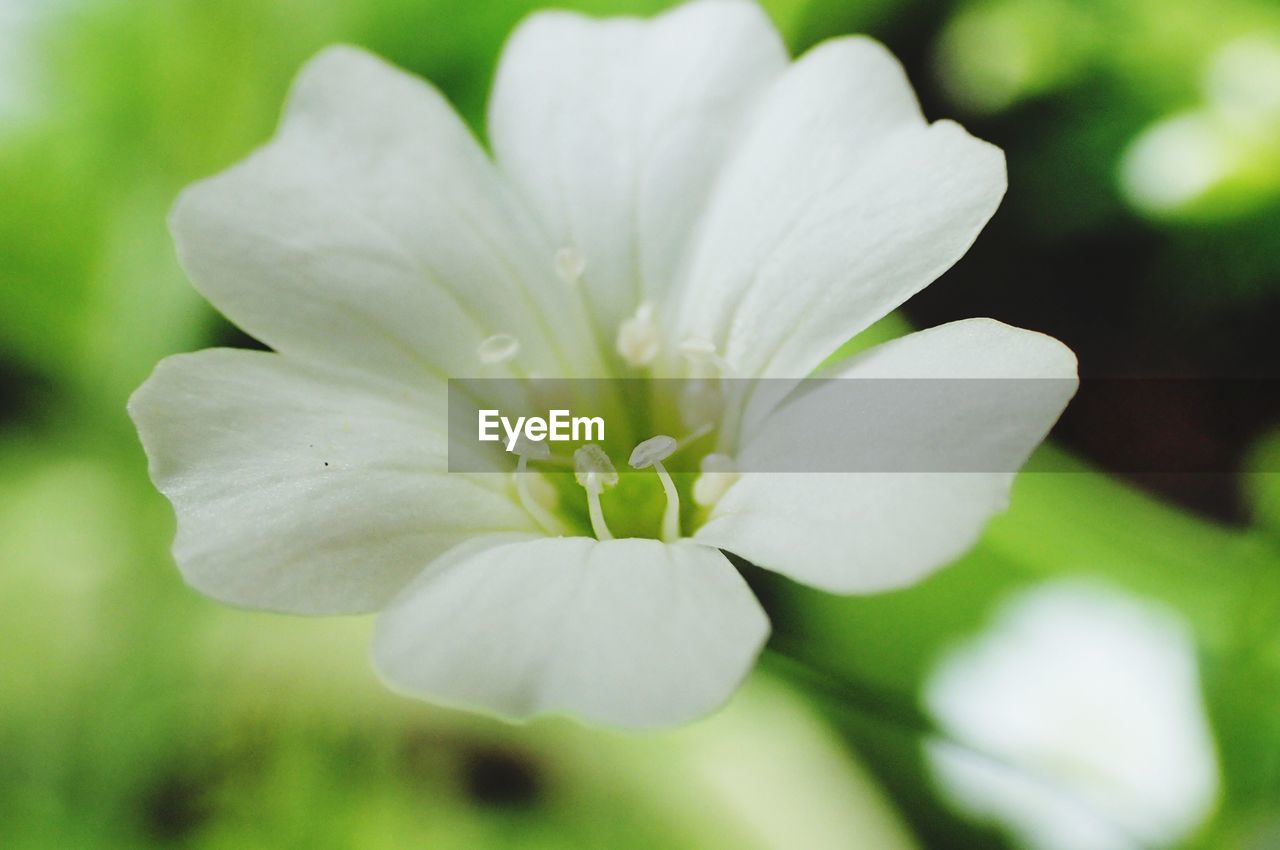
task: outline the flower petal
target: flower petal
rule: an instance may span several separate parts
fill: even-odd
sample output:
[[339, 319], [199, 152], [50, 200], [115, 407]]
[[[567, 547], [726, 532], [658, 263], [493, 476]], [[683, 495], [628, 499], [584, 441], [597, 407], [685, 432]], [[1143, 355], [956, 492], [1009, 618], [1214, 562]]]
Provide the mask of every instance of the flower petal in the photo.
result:
[[1114, 850], [1181, 846], [1212, 813], [1219, 794], [1219, 773], [1211, 727], [1205, 714], [1193, 634], [1176, 612], [1107, 585], [1062, 579], [1023, 591], [1003, 604], [986, 632], [949, 649], [925, 680], [923, 700], [951, 744], [930, 743], [925, 753], [945, 795], [968, 813], [1006, 825], [1026, 846], [1050, 850]]
[[725, 151], [761, 92], [787, 66], [786, 50], [768, 18], [756, 3], [739, 0], [705, 0], [684, 5], [652, 20], [625, 18], [598, 20], [560, 11], [534, 14], [516, 30], [504, 51], [490, 104], [489, 133], [498, 160], [560, 244], [578, 249], [587, 263], [583, 281], [610, 344], [618, 323], [646, 300], [659, 301], [676, 276], [677, 266]]
[[174, 505], [178, 527], [173, 553], [186, 580], [197, 589], [220, 600], [244, 606], [310, 614], [362, 612], [379, 608], [438, 554], [478, 532], [532, 529], [530, 518], [510, 499], [498, 477], [445, 474], [446, 437], [441, 412], [424, 396], [380, 394], [346, 376], [296, 364], [277, 354], [224, 349], [167, 358], [130, 400], [129, 409], [149, 458], [152, 480]]
[[381, 675], [395, 688], [445, 704], [490, 710], [512, 719], [562, 711], [595, 723], [628, 727], [656, 727], [693, 719], [721, 705], [749, 670], [768, 633], [768, 620], [744, 582], [721, 552], [688, 542], [666, 544], [647, 539], [542, 538], [515, 542], [491, 539], [474, 541], [443, 556], [393, 602], [376, 623], [374, 658]]
[[[695, 539], [734, 553], [806, 584], [836, 593], [868, 593], [909, 586], [960, 555], [975, 542], [988, 518], [1005, 508], [1014, 472], [1051, 428], [1075, 390], [1075, 357], [1064, 345], [1049, 337], [982, 318], [944, 325], [884, 344], [851, 359], [838, 373], [845, 378], [1044, 378], [1031, 394], [974, 392], [945, 413], [953, 427], [940, 430], [933, 421], [920, 421], [918, 433], [903, 433], [903, 444], [922, 442], [921, 434], [945, 444], [935, 448], [941, 458], [951, 451], [966, 457], [979, 445], [979, 454], [996, 464], [987, 472], [745, 473], [717, 504]], [[799, 433], [791, 438], [806, 443], [819, 438]]]
[[480, 342], [497, 335], [518, 340], [517, 370], [576, 376], [594, 374], [595, 356], [579, 298], [555, 278], [555, 249], [545, 242], [477, 143], [441, 95], [425, 83], [355, 48], [339, 47], [324, 51], [303, 69], [293, 87], [279, 131], [272, 141], [234, 168], [186, 189], [173, 209], [171, 225], [182, 262], [197, 288], [222, 312], [249, 333], [278, 350], [302, 360], [358, 367], [417, 385], [425, 379], [495, 374], [495, 366], [481, 372]]
[[679, 315], [682, 336], [714, 341], [737, 374], [767, 377], [804, 377], [840, 345], [933, 281], [963, 255], [999, 203], [1006, 186], [1003, 153], [947, 121], [926, 125], [901, 66], [885, 48], [866, 38], [844, 38], [822, 44], [799, 59], [761, 102], [748, 133], [726, 166], [711, 201], [691, 267], [685, 301]]

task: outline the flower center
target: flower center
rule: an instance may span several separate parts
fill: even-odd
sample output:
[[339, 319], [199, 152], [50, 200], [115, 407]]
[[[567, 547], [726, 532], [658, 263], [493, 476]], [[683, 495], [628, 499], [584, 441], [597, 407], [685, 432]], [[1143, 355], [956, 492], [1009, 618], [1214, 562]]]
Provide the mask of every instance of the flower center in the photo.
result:
[[[593, 534], [598, 540], [632, 537], [651, 537], [670, 542], [680, 539], [686, 529], [695, 529], [738, 477], [727, 447], [717, 435], [723, 428], [735, 372], [711, 340], [692, 336], [675, 345], [660, 329], [656, 303], [646, 300], [618, 324], [614, 345], [621, 362], [632, 370], [656, 370], [646, 378], [679, 378], [671, 381], [655, 380], [638, 391], [634, 381], [618, 380], [617, 394], [626, 421], [609, 440], [581, 445], [570, 459], [553, 455], [547, 444], [522, 438], [509, 450], [519, 458], [513, 478], [517, 499], [532, 519], [549, 535]], [[509, 334], [495, 334], [479, 344], [477, 355], [485, 365], [508, 363], [520, 354], [520, 341]], [[555, 275], [567, 286], [582, 287], [587, 262], [574, 247], [562, 247], [554, 256]], [[666, 430], [635, 445], [627, 460], [633, 470], [652, 470], [655, 475], [619, 474], [609, 454], [622, 458], [622, 447], [645, 431]], [[676, 452], [684, 453], [674, 472], [666, 466]], [[657, 363], [667, 346], [674, 358]], [[531, 463], [547, 468], [545, 475], [531, 468]], [[700, 455], [696, 471], [686, 471]], [[580, 486], [587, 498], [574, 494]], [[586, 397], [598, 390], [582, 389]]]

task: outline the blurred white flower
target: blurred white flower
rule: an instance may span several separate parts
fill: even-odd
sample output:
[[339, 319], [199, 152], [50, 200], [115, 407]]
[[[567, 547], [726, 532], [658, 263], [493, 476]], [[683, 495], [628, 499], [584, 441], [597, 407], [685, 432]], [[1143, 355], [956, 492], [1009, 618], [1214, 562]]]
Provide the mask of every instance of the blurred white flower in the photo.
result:
[[1119, 168], [1119, 185], [1133, 207], [1152, 214], [1175, 214], [1195, 209], [1197, 204], [1213, 194], [1225, 195], [1228, 188], [1244, 189], [1223, 200], [1225, 209], [1239, 213], [1261, 202], [1277, 190], [1280, 143], [1280, 41], [1259, 33], [1230, 41], [1213, 53], [1203, 74], [1204, 105], [1163, 119], [1139, 133], [1124, 153]]
[[37, 52], [33, 47], [43, 35], [48, 21], [70, 4], [64, 0], [0, 0], [0, 133], [5, 133], [25, 124], [38, 115], [43, 107], [44, 83], [36, 60]]
[[1204, 87], [1207, 101], [1227, 120], [1247, 131], [1274, 131], [1280, 124], [1280, 38], [1258, 32], [1229, 42], [1214, 53], [1205, 72]]
[[[488, 111], [491, 160], [436, 89], [352, 47], [327, 49], [300, 73], [276, 138], [242, 163], [185, 191], [170, 219], [184, 269], [217, 309], [275, 351], [210, 350], [166, 359], [130, 402], [156, 483], [177, 509], [176, 561], [192, 586], [233, 604], [313, 615], [379, 611], [374, 663], [393, 687], [438, 701], [520, 717], [557, 711], [604, 723], [645, 727], [685, 721], [720, 705], [750, 668], [769, 630], [763, 611], [720, 548], [819, 588], [867, 593], [912, 583], [962, 553], [1005, 502], [1013, 474], [735, 475], [726, 472], [742, 442], [721, 432], [695, 514], [652, 450], [634, 462], [662, 480], [666, 508], [607, 492], [625, 455], [581, 452], [576, 486], [546, 487], [522, 455], [515, 477], [446, 472], [447, 377], [806, 377], [841, 344], [930, 283], [963, 254], [996, 207], [1006, 186], [1002, 153], [949, 122], [926, 123], [901, 67], [883, 47], [862, 37], [827, 41], [790, 65], [779, 36], [754, 2], [704, 0], [647, 21], [541, 12], [522, 23], [505, 48]], [[950, 447], [996, 444], [1005, 470], [1014, 470], [1045, 435], [1074, 389], [1075, 357], [1056, 340], [987, 320], [969, 320], [907, 336], [840, 365], [837, 377], [1060, 377], [1052, 396], [1014, 410], [974, 397], [942, 440]], [[614, 540], [609, 521], [650, 534]]]
[[926, 685], [925, 702], [951, 741], [934, 740], [927, 745], [928, 760], [943, 790], [956, 806], [981, 819], [999, 822], [1035, 850], [1138, 850], [1171, 846], [1193, 832], [1213, 812], [1219, 784], [1216, 757], [1201, 698], [1194, 644], [1184, 625], [1172, 612], [1099, 585], [1061, 582], [1029, 591], [1006, 604], [986, 633], [947, 654]]
[[1125, 153], [1121, 166], [1121, 185], [1128, 198], [1138, 208], [1156, 213], [1175, 210], [1200, 198], [1234, 172], [1237, 166], [1238, 150], [1230, 133], [1209, 112], [1191, 112], [1164, 120], [1146, 130], [1136, 138]]

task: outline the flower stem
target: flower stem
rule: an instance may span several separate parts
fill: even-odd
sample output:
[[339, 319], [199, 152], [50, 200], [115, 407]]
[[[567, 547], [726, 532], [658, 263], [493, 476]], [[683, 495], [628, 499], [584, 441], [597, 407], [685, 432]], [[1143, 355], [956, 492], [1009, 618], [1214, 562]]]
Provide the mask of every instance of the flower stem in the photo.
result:
[[926, 736], [948, 737], [916, 703], [913, 699], [833, 671], [832, 667], [813, 657], [814, 653], [805, 650], [802, 643], [794, 637], [774, 634], [761, 661], [763, 667], [801, 687], [832, 707], [893, 727], [905, 733]]

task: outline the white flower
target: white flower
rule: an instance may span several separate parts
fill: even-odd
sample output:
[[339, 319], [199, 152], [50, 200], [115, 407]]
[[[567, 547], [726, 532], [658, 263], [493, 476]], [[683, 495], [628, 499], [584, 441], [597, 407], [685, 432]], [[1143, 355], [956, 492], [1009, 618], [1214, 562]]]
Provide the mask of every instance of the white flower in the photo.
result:
[[1027, 592], [1004, 607], [989, 632], [952, 652], [935, 671], [926, 689], [927, 704], [956, 743], [934, 742], [926, 750], [940, 783], [957, 805], [976, 816], [1001, 822], [1036, 850], [1134, 850], [1170, 846], [1187, 837], [1211, 812], [1216, 800], [1218, 777], [1212, 740], [1201, 701], [1194, 646], [1182, 622], [1170, 612], [1099, 586], [1062, 582]]
[[[435, 89], [351, 47], [326, 50], [299, 74], [276, 138], [241, 164], [184, 192], [170, 220], [182, 262], [196, 286], [221, 312], [275, 351], [212, 350], [166, 359], [130, 402], [157, 483], [178, 512], [175, 558], [191, 586], [233, 604], [312, 615], [382, 610], [374, 643], [375, 666], [394, 688], [515, 718], [556, 711], [607, 724], [650, 726], [681, 722], [719, 706], [750, 668], [769, 630], [763, 611], [719, 547], [801, 581], [839, 592], [873, 592], [912, 583], [960, 554], [1005, 501], [1012, 474], [737, 475], [730, 471], [741, 440], [722, 439], [691, 514], [691, 489], [641, 453], [653, 470], [605, 493], [613, 468], [584, 455], [578, 486], [548, 487], [543, 476], [446, 473], [445, 378], [473, 376], [805, 377], [837, 347], [935, 279], [962, 255], [998, 204], [1006, 185], [1002, 153], [949, 122], [926, 124], [898, 62], [866, 38], [831, 40], [790, 65], [779, 36], [753, 2], [704, 0], [647, 21], [541, 12], [517, 28], [502, 58], [488, 113], [492, 161]], [[1044, 376], [1062, 378], [1062, 390], [1033, 410], [961, 409], [945, 438], [959, 447], [998, 440], [1012, 470], [1044, 436], [1074, 388], [1075, 358], [1056, 340], [987, 320], [967, 320], [909, 336], [838, 366], [842, 376]]]

